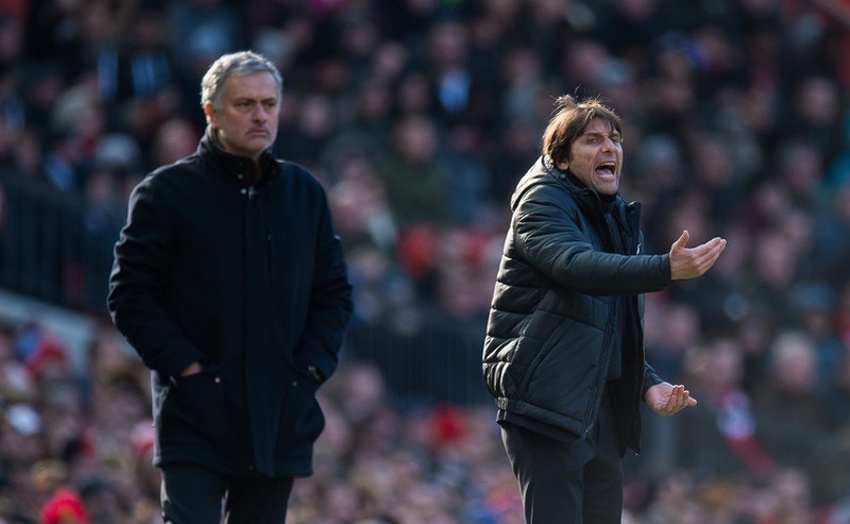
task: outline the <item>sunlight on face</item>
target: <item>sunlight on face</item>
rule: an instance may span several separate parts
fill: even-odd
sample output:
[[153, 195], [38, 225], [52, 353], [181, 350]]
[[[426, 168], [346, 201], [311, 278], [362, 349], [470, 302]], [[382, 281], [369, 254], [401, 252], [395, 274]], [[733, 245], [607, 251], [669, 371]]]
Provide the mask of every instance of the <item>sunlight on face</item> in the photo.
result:
[[224, 149], [230, 153], [251, 158], [256, 160], [262, 152], [272, 145], [277, 135], [279, 116], [279, 92], [277, 84], [272, 74], [268, 72], [259, 72], [231, 76], [225, 82], [223, 90], [222, 111], [218, 111], [208, 102], [204, 108], [212, 126], [217, 129], [219, 139]]
[[566, 163], [571, 172], [583, 182], [601, 194], [610, 195], [616, 194], [618, 190], [623, 158], [622, 138], [619, 133], [615, 130], [603, 119], [594, 118], [572, 144], [570, 161]]

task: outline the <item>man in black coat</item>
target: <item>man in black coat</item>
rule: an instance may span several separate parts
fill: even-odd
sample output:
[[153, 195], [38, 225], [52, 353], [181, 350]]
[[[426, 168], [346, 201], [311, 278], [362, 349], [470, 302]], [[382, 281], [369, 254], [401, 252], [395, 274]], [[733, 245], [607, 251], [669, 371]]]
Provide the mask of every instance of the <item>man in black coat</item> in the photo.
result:
[[294, 477], [312, 474], [312, 448], [325, 423], [314, 393], [334, 371], [352, 308], [351, 289], [341, 247], [321, 183], [303, 167], [275, 158], [269, 150], [276, 138], [283, 80], [275, 66], [261, 55], [245, 51], [222, 56], [210, 66], [201, 82], [201, 102], [208, 124], [195, 154], [153, 171], [132, 191], [127, 220], [116, 245], [107, 306], [115, 324], [151, 371], [155, 433], [154, 464], [162, 470], [162, 510], [166, 523], [183, 524], [230, 523], [283, 524]]
[[711, 268], [727, 244], [719, 237], [690, 249], [686, 230], [665, 255], [642, 254], [638, 203], [627, 203], [618, 195], [623, 158], [620, 116], [595, 98], [578, 102], [568, 94], [556, 100], [556, 109], [544, 133], [542, 155], [518, 183], [511, 200], [512, 217], [499, 268], [483, 352], [483, 372], [488, 389], [495, 399], [504, 444], [522, 493], [528, 523], [620, 523], [622, 510], [622, 459], [627, 447], [640, 451], [640, 399], [660, 414], [672, 414], [697, 402], [683, 386], [665, 383], [645, 361], [643, 347], [643, 293], [660, 290], [673, 280], [698, 277]]

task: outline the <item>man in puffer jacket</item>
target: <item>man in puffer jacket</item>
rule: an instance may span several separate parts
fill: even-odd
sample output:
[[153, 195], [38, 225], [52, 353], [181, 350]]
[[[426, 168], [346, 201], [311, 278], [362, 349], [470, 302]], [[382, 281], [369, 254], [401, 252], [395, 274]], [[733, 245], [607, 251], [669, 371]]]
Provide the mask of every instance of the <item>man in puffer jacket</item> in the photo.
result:
[[643, 254], [639, 222], [640, 204], [623, 200], [618, 193], [623, 160], [621, 118], [597, 99], [577, 100], [566, 94], [555, 101], [556, 108], [543, 136], [542, 155], [519, 182], [511, 199], [512, 216], [496, 281], [483, 354], [483, 370], [486, 384], [495, 401], [504, 444], [521, 489], [527, 521], [531, 524], [620, 522], [622, 511], [622, 459], [627, 448], [640, 451], [640, 402], [642, 398], [658, 414], [669, 415], [696, 403], [684, 386], [665, 383], [645, 361], [643, 346], [643, 293], [661, 290], [673, 280], [699, 277], [712, 267], [724, 249], [727, 241], [718, 237], [693, 248], [686, 247], [690, 236], [686, 230], [665, 255]]

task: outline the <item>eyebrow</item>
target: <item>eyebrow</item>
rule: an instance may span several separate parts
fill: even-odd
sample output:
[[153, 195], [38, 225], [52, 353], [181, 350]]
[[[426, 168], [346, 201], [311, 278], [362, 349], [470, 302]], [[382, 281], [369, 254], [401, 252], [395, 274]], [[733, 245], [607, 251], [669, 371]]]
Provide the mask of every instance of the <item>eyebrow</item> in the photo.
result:
[[589, 132], [585, 131], [579, 136], [585, 136], [602, 137], [606, 136], [611, 137], [621, 137], [621, 133], [615, 130], [608, 132]]

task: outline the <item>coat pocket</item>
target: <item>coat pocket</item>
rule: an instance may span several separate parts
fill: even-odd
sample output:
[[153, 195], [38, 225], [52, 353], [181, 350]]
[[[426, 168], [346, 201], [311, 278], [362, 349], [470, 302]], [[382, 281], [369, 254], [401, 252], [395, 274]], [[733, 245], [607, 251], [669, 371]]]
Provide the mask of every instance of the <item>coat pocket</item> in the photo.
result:
[[164, 439], [180, 441], [199, 437], [208, 441], [216, 447], [224, 450], [228, 449], [228, 425], [223, 387], [220, 378], [206, 371], [196, 374], [180, 378], [175, 385], [171, 385], [163, 407], [161, 422], [161, 429]]
[[306, 376], [299, 376], [299, 378], [291, 381], [286, 389], [284, 401], [280, 413], [280, 420], [281, 436], [286, 440], [295, 443], [314, 442], [324, 428], [325, 422], [324, 416], [315, 395], [319, 385], [315, 380]]

